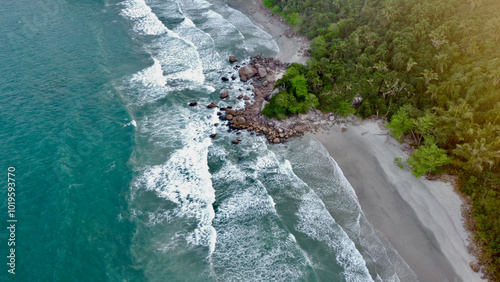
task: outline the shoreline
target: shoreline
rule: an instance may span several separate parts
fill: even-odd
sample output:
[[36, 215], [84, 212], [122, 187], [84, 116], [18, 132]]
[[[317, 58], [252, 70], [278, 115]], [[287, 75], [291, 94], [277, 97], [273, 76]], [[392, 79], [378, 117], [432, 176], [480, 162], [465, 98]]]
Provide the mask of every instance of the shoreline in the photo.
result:
[[244, 14], [257, 26], [272, 36], [278, 45], [280, 52], [273, 58], [286, 63], [293, 63], [295, 62], [305, 64], [308, 58], [308, 56], [304, 52], [309, 48], [310, 40], [303, 36], [297, 34], [285, 23], [278, 16], [272, 15], [270, 11], [262, 6], [262, 0], [227, 0], [227, 5], [232, 8], [237, 10]]
[[[311, 122], [311, 127], [305, 132], [319, 140], [338, 164], [355, 191], [363, 211], [373, 227], [383, 233], [399, 254], [416, 274], [420, 281], [486, 281], [481, 278], [482, 274], [474, 272], [469, 264], [478, 260], [466, 250], [470, 240], [470, 235], [465, 229], [461, 209], [463, 203], [451, 184], [438, 180], [417, 179], [407, 170], [402, 170], [393, 162], [395, 157], [406, 159], [408, 155], [404, 150], [404, 145], [399, 143], [382, 128], [378, 121], [368, 120], [363, 121], [357, 120], [351, 125], [347, 125], [345, 120], [332, 122], [331, 116], [326, 116], [315, 112], [302, 120]], [[262, 0], [226, 0], [229, 6], [242, 12], [256, 25], [271, 35], [277, 43], [281, 51], [274, 57], [284, 63], [296, 62], [305, 64], [308, 58], [304, 51], [309, 48], [310, 42], [307, 38], [294, 34], [292, 29], [277, 16], [272, 15], [270, 11], [262, 7]], [[325, 120], [329, 125], [328, 130], [318, 124]], [[343, 128], [332, 124], [341, 122], [348, 130], [344, 132]], [[321, 131], [311, 132], [318, 127], [322, 127]]]
[[355, 191], [366, 217], [374, 227], [383, 233], [399, 254], [416, 274], [420, 281], [482, 281], [480, 273], [475, 273], [468, 263], [478, 261], [473, 255], [468, 253], [469, 234], [463, 226], [464, 220], [461, 215], [462, 201], [450, 183], [422, 178], [417, 179], [406, 169], [400, 169], [393, 161], [396, 156], [406, 160], [408, 153], [404, 149], [404, 144], [400, 144], [383, 129], [380, 121], [366, 120], [357, 120], [352, 123], [309, 134], [320, 141], [339, 165]]

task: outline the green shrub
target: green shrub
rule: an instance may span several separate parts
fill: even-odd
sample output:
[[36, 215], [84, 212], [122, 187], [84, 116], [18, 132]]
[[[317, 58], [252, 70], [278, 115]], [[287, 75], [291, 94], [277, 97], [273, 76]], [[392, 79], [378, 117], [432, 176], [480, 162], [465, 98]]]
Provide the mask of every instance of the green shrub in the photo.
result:
[[407, 162], [411, 167], [412, 172], [415, 177], [420, 177], [427, 173], [431, 173], [435, 172], [442, 166], [449, 164], [452, 159], [451, 157], [447, 156], [446, 150], [438, 148], [433, 139], [430, 138], [425, 141], [425, 144], [414, 151], [412, 155], [408, 158]]
[[276, 0], [263, 0], [263, 6], [269, 9], [272, 9], [276, 4]]

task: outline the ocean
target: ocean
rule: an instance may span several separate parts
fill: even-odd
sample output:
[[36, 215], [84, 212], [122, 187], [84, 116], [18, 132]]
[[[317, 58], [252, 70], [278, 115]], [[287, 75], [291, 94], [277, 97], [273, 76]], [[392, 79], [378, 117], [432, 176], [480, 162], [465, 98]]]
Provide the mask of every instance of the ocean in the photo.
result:
[[[412, 281], [414, 274], [380, 234], [366, 220], [353, 189], [336, 163], [318, 141], [307, 136], [292, 139], [285, 144], [271, 145], [263, 137], [241, 132], [239, 145], [230, 144], [237, 137], [218, 118], [216, 109], [206, 109], [208, 103], [241, 108], [245, 104], [236, 98], [241, 94], [252, 95], [251, 86], [238, 80], [225, 82], [220, 78], [238, 73], [228, 61], [229, 54], [243, 61], [254, 55], [275, 56], [280, 50], [271, 36], [254, 25], [245, 15], [229, 7], [221, 0], [93, 0], [85, 1], [49, 0], [20, 0], [3, 3], [0, 20], [0, 108], [1, 212], [0, 253], [3, 261], [0, 273], [0, 281]], [[230, 96], [226, 101], [219, 98], [222, 91], [228, 91]], [[15, 195], [9, 195], [8, 187], [15, 187]], [[198, 106], [190, 107], [189, 102], [197, 102]]]

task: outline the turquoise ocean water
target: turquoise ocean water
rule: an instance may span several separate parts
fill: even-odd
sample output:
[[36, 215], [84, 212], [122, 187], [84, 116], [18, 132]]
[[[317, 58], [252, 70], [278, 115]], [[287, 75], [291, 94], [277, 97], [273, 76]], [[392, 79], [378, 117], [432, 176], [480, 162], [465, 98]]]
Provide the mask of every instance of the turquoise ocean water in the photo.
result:
[[[220, 78], [236, 73], [226, 58], [233, 54], [241, 59], [258, 54], [273, 56], [279, 48], [269, 35], [253, 25], [243, 14], [227, 7], [224, 2], [199, 0], [111, 0], [105, 1], [21, 0], [2, 4], [0, 22], [0, 158], [1, 162], [0, 221], [0, 281], [411, 281], [415, 275], [377, 235], [362, 213], [353, 190], [337, 165], [320, 143], [313, 139], [297, 138], [284, 145], [271, 146], [262, 138], [242, 132], [240, 146], [230, 145], [235, 136], [219, 123], [215, 109], [205, 109], [208, 103], [243, 106], [235, 97], [249, 86], [239, 82], [223, 82]], [[7, 175], [9, 166], [15, 168], [16, 274], [7, 273], [9, 269]], [[217, 97], [226, 89], [231, 97], [223, 102]], [[198, 101], [199, 107], [188, 107], [191, 101]], [[219, 134], [215, 141], [208, 137], [213, 133]]]

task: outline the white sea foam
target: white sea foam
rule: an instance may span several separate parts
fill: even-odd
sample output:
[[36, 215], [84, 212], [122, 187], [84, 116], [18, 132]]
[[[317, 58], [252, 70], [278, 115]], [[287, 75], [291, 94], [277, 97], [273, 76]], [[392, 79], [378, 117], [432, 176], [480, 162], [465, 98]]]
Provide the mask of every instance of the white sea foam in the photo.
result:
[[225, 19], [233, 25], [244, 37], [245, 46], [247, 50], [250, 54], [254, 54], [259, 51], [266, 50], [272, 50], [276, 55], [279, 51], [279, 48], [276, 42], [272, 36], [257, 26], [253, 24], [251, 20], [245, 15], [239, 11], [234, 9], [230, 7], [225, 4], [219, 4], [217, 5], [213, 5], [213, 10], [221, 15]]
[[134, 21], [134, 31], [148, 35], [158, 35], [163, 34], [168, 32], [168, 30], [153, 12], [152, 12], [150, 7], [142, 0], [129, 0], [122, 2], [124, 8], [121, 13], [124, 16]]
[[314, 239], [324, 243], [335, 253], [335, 257], [338, 263], [343, 267], [346, 281], [373, 281], [366, 266], [364, 259], [342, 228], [338, 225], [325, 208], [324, 204], [312, 190], [309, 193], [304, 195], [299, 209], [296, 215], [300, 218], [296, 229]]
[[[152, 9], [142, 0], [128, 0], [121, 3], [125, 6], [120, 14], [133, 21], [135, 31], [141, 34], [160, 36], [151, 43], [148, 49], [153, 58], [154, 62], [153, 66], [139, 73], [144, 81], [162, 86], [169, 84], [178, 80], [186, 80], [194, 82], [198, 84], [203, 84], [205, 79], [202, 63], [196, 46], [189, 40], [170, 30], [158, 19], [157, 15], [153, 13]], [[151, 79], [148, 75], [152, 75]]]
[[[186, 238], [188, 243], [195, 245], [201, 245], [208, 246], [211, 252], [214, 251], [216, 236], [215, 230], [212, 226], [212, 221], [214, 218], [214, 211], [212, 205], [215, 200], [215, 192], [212, 186], [212, 181], [207, 162], [208, 149], [211, 144], [210, 138], [206, 137], [206, 123], [199, 121], [190, 121], [182, 131], [182, 135], [185, 141], [185, 145], [181, 148], [172, 153], [167, 161], [161, 165], [149, 166], [145, 168], [142, 174], [136, 181], [136, 186], [143, 187], [147, 190], [155, 191], [157, 195], [168, 200], [176, 205], [175, 211], [175, 215], [188, 218], [194, 218], [197, 222], [197, 226], [193, 232]], [[158, 214], [149, 219], [151, 224], [158, 222]]]
[[154, 64], [151, 66], [133, 75], [132, 74], [131, 82], [138, 82], [142, 83], [145, 87], [166, 86], [166, 79], [163, 75], [162, 67], [158, 59], [153, 58]]

